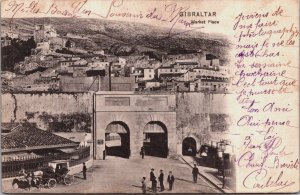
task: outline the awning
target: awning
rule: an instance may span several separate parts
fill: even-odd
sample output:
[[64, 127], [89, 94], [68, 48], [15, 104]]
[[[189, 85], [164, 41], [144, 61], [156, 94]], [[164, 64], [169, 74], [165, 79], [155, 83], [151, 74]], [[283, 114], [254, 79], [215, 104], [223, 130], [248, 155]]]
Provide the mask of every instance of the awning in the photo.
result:
[[3, 155], [2, 153], [2, 162], [9, 161], [15, 161], [20, 160], [20, 161], [28, 159], [40, 158], [43, 156], [39, 155], [38, 155], [34, 153], [29, 153], [25, 152], [23, 153], [19, 153], [15, 154]]

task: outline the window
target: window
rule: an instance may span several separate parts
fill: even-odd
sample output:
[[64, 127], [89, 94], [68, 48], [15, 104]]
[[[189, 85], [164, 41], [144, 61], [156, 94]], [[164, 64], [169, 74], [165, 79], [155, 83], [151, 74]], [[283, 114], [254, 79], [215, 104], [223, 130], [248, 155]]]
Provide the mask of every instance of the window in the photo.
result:
[[149, 78], [153, 77], [151, 76], [153, 75], [149, 75]]

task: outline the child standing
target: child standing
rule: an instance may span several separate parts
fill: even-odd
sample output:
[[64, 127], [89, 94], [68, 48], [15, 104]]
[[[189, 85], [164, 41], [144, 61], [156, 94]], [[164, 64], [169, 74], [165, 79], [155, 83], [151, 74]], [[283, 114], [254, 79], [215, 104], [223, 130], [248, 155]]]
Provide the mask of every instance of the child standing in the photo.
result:
[[144, 195], [146, 192], [146, 177], [143, 177], [141, 181], [142, 185], [142, 191]]

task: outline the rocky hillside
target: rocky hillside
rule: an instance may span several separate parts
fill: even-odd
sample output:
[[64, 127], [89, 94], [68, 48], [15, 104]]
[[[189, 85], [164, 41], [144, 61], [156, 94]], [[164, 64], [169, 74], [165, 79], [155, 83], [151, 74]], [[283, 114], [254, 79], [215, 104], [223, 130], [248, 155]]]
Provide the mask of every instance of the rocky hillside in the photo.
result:
[[[209, 35], [198, 32], [191, 32], [177, 35], [171, 37], [167, 37], [169, 29], [163, 28], [159, 28], [149, 25], [134, 23], [105, 20], [95, 19], [56, 18], [24, 18], [22, 19], [14, 19], [12, 26], [15, 30], [13, 31], [27, 34], [33, 30], [34, 23], [37, 24], [52, 24], [60, 35], [63, 35], [69, 32], [80, 34], [86, 34], [87, 37], [91, 38], [98, 47], [108, 51], [117, 55], [125, 55], [136, 54], [145, 52], [152, 53], [159, 58], [162, 54], [171, 53], [181, 53], [185, 52], [199, 50], [199, 49], [210, 52], [219, 57], [223, 63], [227, 64], [228, 60], [226, 58], [230, 45], [226, 39], [219, 36]], [[9, 19], [2, 19], [1, 27], [4, 31], [9, 30]]]

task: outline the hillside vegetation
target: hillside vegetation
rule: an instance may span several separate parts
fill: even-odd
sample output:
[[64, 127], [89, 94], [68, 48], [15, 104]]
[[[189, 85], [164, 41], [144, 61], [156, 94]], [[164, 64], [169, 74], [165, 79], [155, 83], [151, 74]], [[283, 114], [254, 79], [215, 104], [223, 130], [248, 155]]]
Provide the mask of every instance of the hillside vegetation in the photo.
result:
[[[207, 51], [219, 57], [222, 63], [225, 64], [228, 62], [227, 57], [227, 52], [230, 46], [229, 42], [223, 37], [214, 35], [206, 34], [199, 32], [190, 32], [168, 37], [169, 29], [156, 27], [149, 25], [137, 23], [96, 19], [70, 18], [23, 18], [21, 19], [14, 19], [12, 26], [18, 32], [28, 35], [34, 28], [34, 24], [51, 24], [57, 31], [60, 35], [64, 35], [70, 33], [84, 34], [94, 42], [97, 46], [97, 47], [116, 55], [123, 55], [140, 54], [145, 52], [152, 53], [159, 58], [162, 54], [171, 53], [173, 54], [201, 50]], [[2, 19], [1, 27], [4, 31], [9, 30], [9, 19]]]

